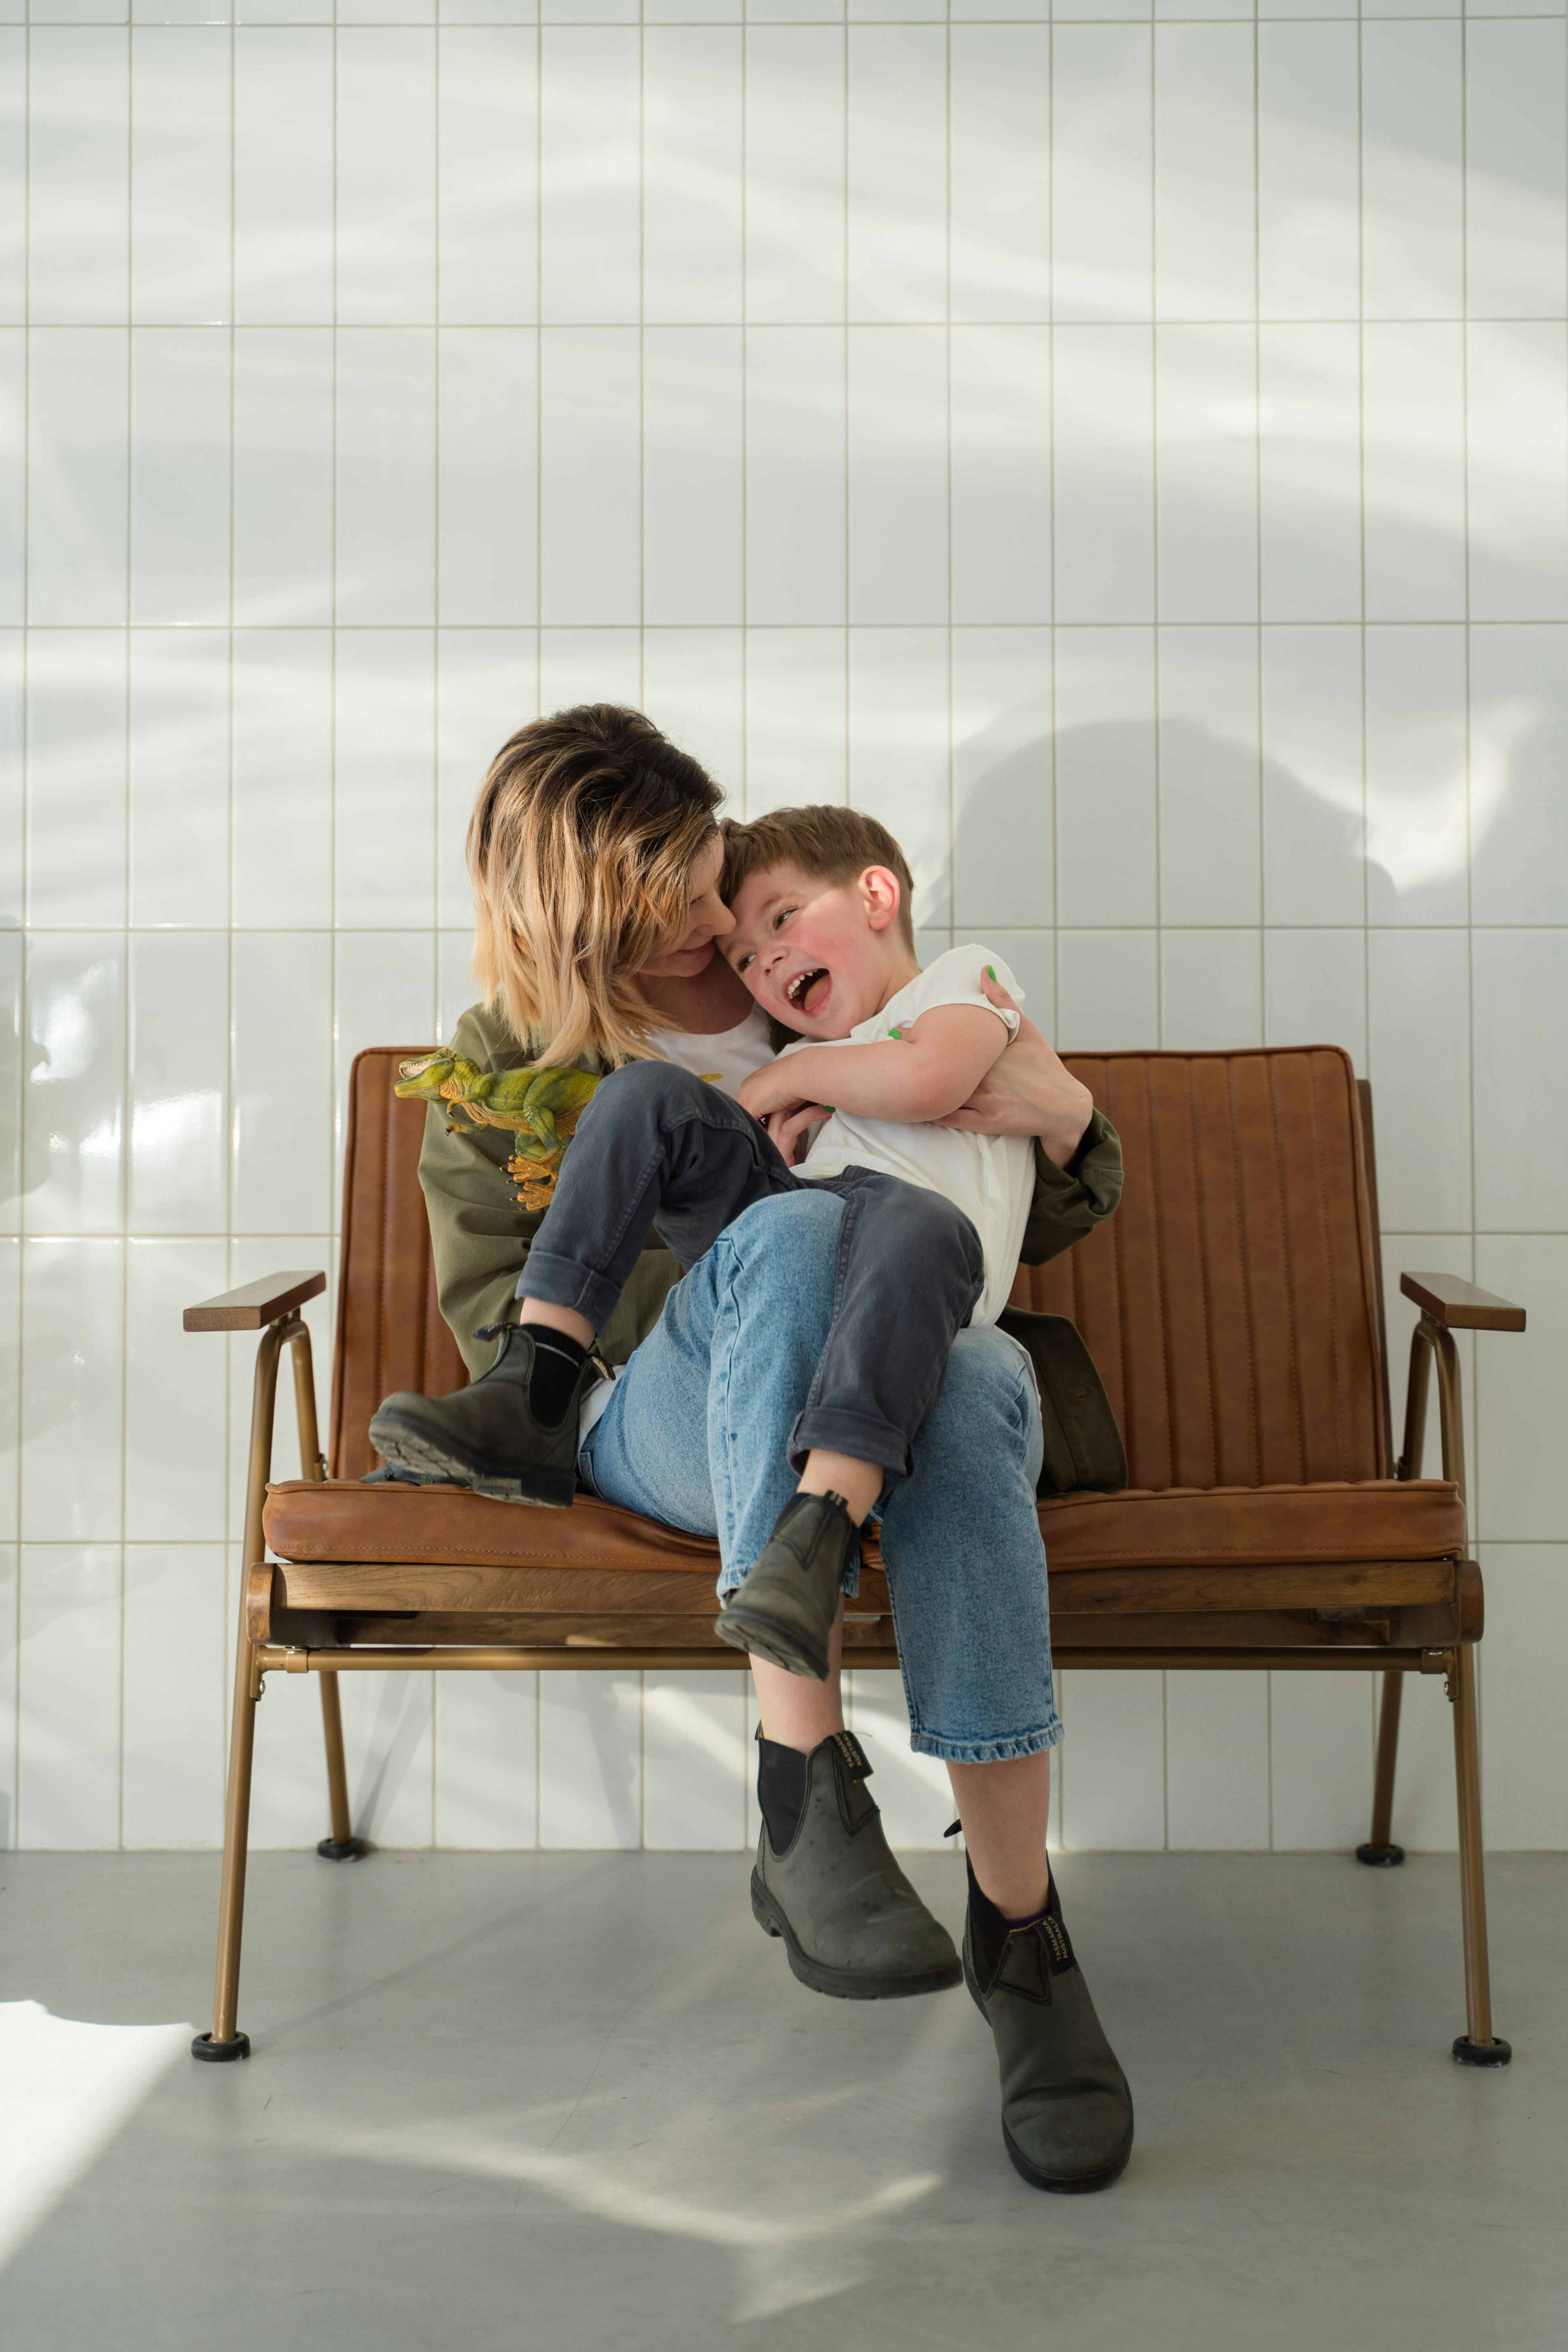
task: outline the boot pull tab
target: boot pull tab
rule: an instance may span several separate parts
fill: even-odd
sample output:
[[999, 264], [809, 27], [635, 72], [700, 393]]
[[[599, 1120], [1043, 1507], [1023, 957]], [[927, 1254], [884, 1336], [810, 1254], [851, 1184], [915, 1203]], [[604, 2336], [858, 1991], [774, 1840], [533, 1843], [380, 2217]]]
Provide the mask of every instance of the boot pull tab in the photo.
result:
[[837, 1750], [848, 1778], [862, 1781], [871, 1776], [873, 1769], [854, 1732], [843, 1729], [829, 1736]]
[[1037, 1926], [1049, 1953], [1053, 1973], [1060, 1973], [1074, 1963], [1074, 1955], [1063, 1925], [1059, 1919], [1048, 1910]]

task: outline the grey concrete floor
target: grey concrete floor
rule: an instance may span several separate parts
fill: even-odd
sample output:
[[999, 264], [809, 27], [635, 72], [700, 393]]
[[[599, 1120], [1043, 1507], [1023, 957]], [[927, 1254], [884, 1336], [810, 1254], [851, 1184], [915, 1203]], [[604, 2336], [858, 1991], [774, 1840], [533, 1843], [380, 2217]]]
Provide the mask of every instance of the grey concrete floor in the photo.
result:
[[[1568, 1857], [1495, 1857], [1489, 1870], [1498, 2023], [1517, 2052], [1507, 2072], [1468, 2073], [1447, 2056], [1462, 2014], [1456, 1865], [1435, 1856], [1379, 1874], [1333, 1856], [1068, 1856], [1060, 1870], [1068, 1916], [1138, 2103], [1138, 2145], [1124, 2180], [1098, 2198], [1048, 2199], [1017, 2180], [1001, 2150], [989, 2037], [962, 1990], [915, 2002], [842, 2004], [801, 1990], [751, 1920], [739, 1855], [384, 1854], [351, 1868], [272, 1853], [253, 1860], [241, 2019], [256, 2042], [248, 2064], [174, 2069], [0, 2276], [0, 2334], [9, 2352], [304, 2347], [379, 2352], [437, 2347], [831, 2347], [834, 2352], [1050, 2343], [1086, 2352], [1247, 2347], [1549, 2347], [1568, 2338]], [[101, 2022], [205, 2020], [217, 1870], [212, 1856], [0, 1856], [0, 1997]], [[952, 1857], [911, 1860], [924, 1895], [956, 1927], [963, 1883]]]

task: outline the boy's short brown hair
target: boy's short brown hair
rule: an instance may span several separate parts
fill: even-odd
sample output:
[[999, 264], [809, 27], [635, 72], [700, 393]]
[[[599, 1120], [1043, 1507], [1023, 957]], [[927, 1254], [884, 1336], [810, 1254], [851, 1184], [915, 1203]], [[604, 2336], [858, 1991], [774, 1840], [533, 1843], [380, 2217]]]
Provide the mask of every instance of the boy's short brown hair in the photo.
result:
[[912, 901], [914, 882], [904, 853], [889, 832], [874, 818], [839, 803], [776, 810], [746, 823], [726, 818], [720, 826], [725, 845], [721, 893], [729, 904], [752, 874], [787, 863], [806, 877], [837, 886], [851, 882], [870, 866], [885, 866], [898, 877], [901, 887], [898, 920], [905, 943], [913, 949]]

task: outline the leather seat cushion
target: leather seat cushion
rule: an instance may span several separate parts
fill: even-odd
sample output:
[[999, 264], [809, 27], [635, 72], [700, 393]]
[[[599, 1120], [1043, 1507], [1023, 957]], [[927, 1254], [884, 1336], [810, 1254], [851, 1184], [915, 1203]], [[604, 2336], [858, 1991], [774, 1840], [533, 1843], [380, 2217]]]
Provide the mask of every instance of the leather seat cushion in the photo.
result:
[[[1051, 1573], [1111, 1567], [1237, 1565], [1448, 1558], [1465, 1550], [1465, 1518], [1455, 1485], [1442, 1481], [1367, 1481], [1076, 1495], [1048, 1499], [1038, 1509]], [[526, 1507], [478, 1497], [466, 1488], [288, 1481], [269, 1487], [265, 1519], [268, 1540], [279, 1558], [303, 1562], [360, 1561], [691, 1572], [711, 1579], [718, 1555], [712, 1540], [675, 1531], [585, 1495], [568, 1511]], [[866, 1565], [879, 1566], [879, 1547], [868, 1542]]]
[[1201, 1566], [1426, 1559], [1456, 1556], [1465, 1549], [1465, 1517], [1456, 1484], [1441, 1480], [1401, 1482], [1379, 1480], [1305, 1485], [1123, 1491], [1113, 1496], [1088, 1493], [1048, 1499], [1039, 1509], [1051, 1574], [1103, 1567]]

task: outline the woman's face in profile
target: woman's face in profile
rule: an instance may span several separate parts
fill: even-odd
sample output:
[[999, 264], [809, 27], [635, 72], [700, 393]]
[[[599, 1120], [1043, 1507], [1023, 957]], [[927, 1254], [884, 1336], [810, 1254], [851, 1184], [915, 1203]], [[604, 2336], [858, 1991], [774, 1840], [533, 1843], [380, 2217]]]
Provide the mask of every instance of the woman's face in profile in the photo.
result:
[[722, 841], [716, 832], [694, 863], [689, 877], [689, 899], [686, 925], [678, 940], [650, 958], [643, 969], [645, 975], [655, 978], [690, 978], [704, 971], [713, 957], [715, 941], [728, 935], [734, 928], [732, 917], [718, 893], [723, 861]]

